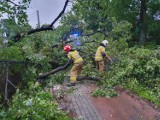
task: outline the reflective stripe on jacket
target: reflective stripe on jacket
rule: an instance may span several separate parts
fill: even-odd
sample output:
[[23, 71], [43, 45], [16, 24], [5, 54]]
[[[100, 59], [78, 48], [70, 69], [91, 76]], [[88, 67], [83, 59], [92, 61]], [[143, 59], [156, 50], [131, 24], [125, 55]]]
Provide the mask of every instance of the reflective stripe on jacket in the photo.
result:
[[102, 61], [103, 59], [103, 55], [101, 54], [105, 53], [105, 48], [103, 46], [99, 46], [96, 52], [95, 56], [95, 60], [98, 61]]
[[76, 63], [79, 63], [83, 61], [82, 57], [80, 56], [78, 51], [76, 50], [72, 51], [71, 50], [68, 54], [68, 58], [73, 60], [75, 64]]

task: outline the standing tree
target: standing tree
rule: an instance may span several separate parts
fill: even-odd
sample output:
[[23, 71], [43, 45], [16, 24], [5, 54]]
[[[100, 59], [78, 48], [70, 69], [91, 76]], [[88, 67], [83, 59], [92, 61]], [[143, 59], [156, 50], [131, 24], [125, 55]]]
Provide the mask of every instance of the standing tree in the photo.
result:
[[140, 14], [140, 19], [139, 17], [140, 21], [140, 26], [141, 26], [140, 30], [141, 28], [140, 37], [139, 43], [140, 45], [144, 45], [144, 44], [146, 40], [146, 14], [147, 6], [146, 5], [147, 1], [145, 0], [139, 0], [141, 1]]
[[121, 0], [117, 1], [113, 0], [100, 0], [96, 1], [92, 0], [87, 0], [83, 1], [79, 0], [74, 0], [76, 1], [73, 6], [73, 10], [75, 13], [75, 15], [80, 16], [81, 19], [84, 20], [87, 25], [87, 28], [91, 30], [97, 30], [101, 29], [104, 31], [109, 31], [112, 27], [112, 23], [110, 20], [111, 18], [115, 18], [119, 21], [125, 20], [129, 22], [133, 25], [132, 33], [133, 39], [133, 41], [142, 45], [146, 43], [146, 41], [156, 41], [157, 45], [159, 43], [158, 40], [160, 36], [157, 34], [160, 28], [160, 23], [154, 20], [153, 16], [159, 11], [160, 3], [160, 1], [156, 0], [147, 0], [149, 1], [143, 0]]

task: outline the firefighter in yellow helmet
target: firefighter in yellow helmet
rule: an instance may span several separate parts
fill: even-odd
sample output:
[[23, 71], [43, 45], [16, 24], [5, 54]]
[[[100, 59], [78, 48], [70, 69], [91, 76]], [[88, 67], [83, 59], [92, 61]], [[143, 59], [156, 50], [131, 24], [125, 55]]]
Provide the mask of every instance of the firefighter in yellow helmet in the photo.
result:
[[74, 86], [76, 84], [77, 78], [77, 77], [80, 73], [82, 69], [83, 65], [84, 62], [82, 57], [80, 56], [78, 51], [77, 50], [73, 50], [70, 45], [66, 45], [65, 47], [64, 45], [64, 50], [68, 55], [67, 54], [69, 61], [69, 63], [74, 63], [74, 64], [70, 71], [70, 83], [66, 85], [69, 86]]
[[104, 72], [105, 65], [104, 64], [104, 59], [106, 59], [112, 62], [111, 58], [105, 53], [105, 48], [108, 44], [108, 41], [107, 40], [103, 40], [101, 44], [100, 42], [100, 45], [97, 50], [95, 55], [96, 67], [100, 72]]

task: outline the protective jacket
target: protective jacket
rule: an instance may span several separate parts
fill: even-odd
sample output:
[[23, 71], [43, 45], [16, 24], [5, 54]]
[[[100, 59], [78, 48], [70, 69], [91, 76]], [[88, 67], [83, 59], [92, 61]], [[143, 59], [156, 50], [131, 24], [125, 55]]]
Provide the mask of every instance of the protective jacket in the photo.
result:
[[70, 72], [70, 79], [71, 83], [75, 83], [77, 81], [77, 77], [80, 73], [82, 69], [83, 65], [83, 60], [81, 56], [80, 56], [78, 51], [76, 50], [72, 50], [68, 53], [68, 57], [70, 61], [71, 59], [74, 63], [74, 64], [71, 69]]
[[71, 60], [73, 60], [74, 64], [76, 64], [82, 62], [83, 62], [83, 58], [80, 56], [78, 51], [76, 50], [72, 50], [74, 51], [70, 51], [68, 54], [68, 58]]
[[103, 61], [104, 56], [106, 56], [105, 51], [105, 47], [103, 46], [99, 46], [96, 52], [95, 56], [95, 60], [98, 61]]

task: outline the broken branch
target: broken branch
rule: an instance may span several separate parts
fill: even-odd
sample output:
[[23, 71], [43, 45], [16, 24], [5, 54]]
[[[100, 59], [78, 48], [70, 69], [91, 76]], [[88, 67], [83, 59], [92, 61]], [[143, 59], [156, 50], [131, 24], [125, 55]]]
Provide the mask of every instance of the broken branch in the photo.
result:
[[68, 63], [63, 66], [61, 66], [48, 72], [38, 76], [37, 79], [44, 79], [49, 76], [49, 75], [54, 74], [57, 72], [67, 69], [68, 65], [69, 67], [69, 62], [66, 62]]

